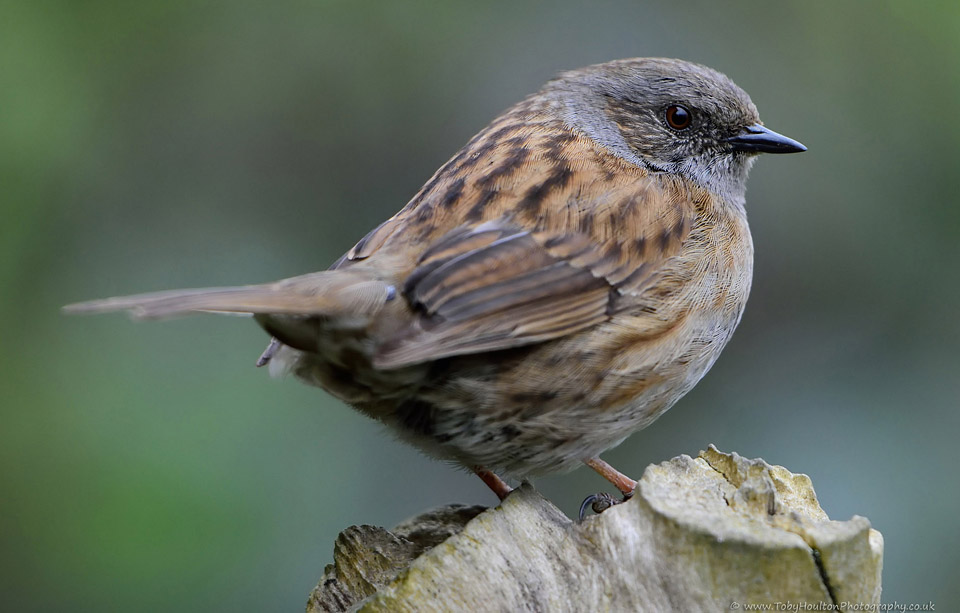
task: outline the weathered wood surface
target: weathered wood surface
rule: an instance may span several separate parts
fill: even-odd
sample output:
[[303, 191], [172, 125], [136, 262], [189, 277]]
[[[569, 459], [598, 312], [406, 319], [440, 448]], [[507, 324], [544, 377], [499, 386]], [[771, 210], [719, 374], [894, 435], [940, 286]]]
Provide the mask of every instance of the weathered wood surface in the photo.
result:
[[760, 603], [878, 603], [880, 599], [883, 539], [866, 518], [855, 516], [848, 521], [831, 521], [819, 506], [809, 477], [767, 463], [717, 451], [712, 446], [695, 459], [684, 455], [646, 469], [634, 498], [580, 523], [570, 519], [526, 483], [495, 509], [452, 505], [418, 516], [391, 531], [371, 526], [350, 527], [338, 537], [332, 564], [309, 597], [308, 612], [361, 610], [367, 612], [457, 611], [729, 611]]

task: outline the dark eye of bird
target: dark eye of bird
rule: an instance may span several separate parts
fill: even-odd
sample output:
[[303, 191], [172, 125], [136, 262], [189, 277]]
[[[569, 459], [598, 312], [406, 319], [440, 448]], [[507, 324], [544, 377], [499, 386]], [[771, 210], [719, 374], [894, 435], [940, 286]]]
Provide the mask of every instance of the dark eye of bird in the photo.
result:
[[665, 116], [667, 122], [670, 127], [677, 130], [683, 130], [689, 127], [691, 123], [692, 116], [689, 110], [683, 106], [679, 105], [671, 105], [666, 109]]

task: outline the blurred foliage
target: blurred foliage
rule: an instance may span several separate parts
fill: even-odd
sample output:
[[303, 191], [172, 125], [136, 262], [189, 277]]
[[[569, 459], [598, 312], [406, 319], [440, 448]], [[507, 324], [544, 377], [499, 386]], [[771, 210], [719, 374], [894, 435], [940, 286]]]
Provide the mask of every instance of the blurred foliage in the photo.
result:
[[[336, 532], [351, 523], [391, 524], [430, 506], [450, 502], [494, 502], [475, 478], [426, 459], [319, 391], [269, 378], [251, 366], [267, 338], [251, 322], [209, 317], [135, 326], [117, 318], [65, 319], [57, 307], [76, 300], [173, 287], [266, 281], [322, 268], [408, 199], [433, 170], [499, 111], [534, 90], [557, 71], [620, 57], [658, 55], [697, 60], [724, 71], [751, 93], [768, 125], [809, 145], [807, 154], [759, 161], [747, 197], [758, 255], [754, 289], [742, 326], [712, 373], [673, 411], [606, 457], [622, 470], [638, 474], [646, 464], [715, 444], [811, 474], [825, 509], [836, 519], [865, 514], [886, 537], [885, 601], [957, 603], [960, 536], [954, 517], [960, 494], [953, 457], [960, 424], [958, 236], [960, 105], [960, 5], [954, 2], [783, 1], [443, 3], [425, 2], [3, 2], [0, 24], [0, 297], [0, 463], [0, 599], [8, 610], [298, 610], [328, 560]], [[587, 470], [538, 481], [538, 487], [569, 512], [601, 482]]]

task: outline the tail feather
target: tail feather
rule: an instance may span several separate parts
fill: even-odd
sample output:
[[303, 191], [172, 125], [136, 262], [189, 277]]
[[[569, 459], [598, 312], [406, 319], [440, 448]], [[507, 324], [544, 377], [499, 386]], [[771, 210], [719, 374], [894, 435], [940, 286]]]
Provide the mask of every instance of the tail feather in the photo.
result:
[[72, 314], [90, 314], [128, 310], [135, 319], [158, 319], [198, 312], [208, 312], [254, 314], [327, 315], [348, 314], [373, 315], [393, 296], [395, 290], [388, 283], [346, 271], [324, 271], [262, 285], [175, 290], [104, 299], [67, 305], [62, 311]]

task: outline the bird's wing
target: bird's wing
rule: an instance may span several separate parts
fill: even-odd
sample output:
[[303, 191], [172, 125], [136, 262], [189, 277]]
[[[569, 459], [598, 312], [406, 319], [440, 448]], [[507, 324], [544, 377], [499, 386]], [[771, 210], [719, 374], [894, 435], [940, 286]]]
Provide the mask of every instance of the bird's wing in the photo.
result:
[[566, 336], [603, 322], [611, 316], [625, 287], [633, 291], [656, 272], [649, 264], [625, 258], [618, 244], [600, 244], [582, 232], [529, 231], [505, 221], [496, 221], [458, 228], [435, 242], [425, 252], [402, 290], [417, 315], [408, 327], [380, 345], [373, 361], [380, 368], [395, 368], [446, 357], [516, 347]]

